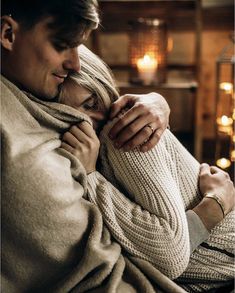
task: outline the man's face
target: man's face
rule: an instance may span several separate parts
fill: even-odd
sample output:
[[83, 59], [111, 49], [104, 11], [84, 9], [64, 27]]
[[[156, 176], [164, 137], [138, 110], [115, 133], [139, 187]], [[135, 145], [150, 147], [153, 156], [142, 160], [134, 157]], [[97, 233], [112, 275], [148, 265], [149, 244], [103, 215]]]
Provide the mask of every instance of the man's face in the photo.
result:
[[78, 51], [78, 47], [83, 40], [79, 36], [71, 48], [65, 41], [61, 41], [60, 36], [55, 35], [48, 27], [48, 23], [53, 19], [49, 18], [45, 18], [29, 30], [23, 30], [20, 25], [15, 34], [15, 37], [12, 49], [6, 56], [8, 57], [6, 75], [11, 81], [25, 90], [43, 99], [52, 99], [58, 94], [59, 88], [70, 71], [80, 71], [80, 63]]

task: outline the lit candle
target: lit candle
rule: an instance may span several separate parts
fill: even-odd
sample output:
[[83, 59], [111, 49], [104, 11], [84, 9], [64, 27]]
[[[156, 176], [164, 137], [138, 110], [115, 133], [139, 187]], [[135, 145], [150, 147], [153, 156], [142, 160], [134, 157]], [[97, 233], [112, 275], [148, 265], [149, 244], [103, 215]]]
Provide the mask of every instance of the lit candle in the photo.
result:
[[139, 74], [140, 79], [142, 80], [145, 85], [148, 85], [152, 83], [154, 79], [155, 74], [157, 67], [158, 64], [156, 59], [151, 57], [147, 54], [145, 54], [144, 57], [137, 60], [137, 67]]
[[224, 169], [228, 168], [231, 164], [230, 160], [225, 158], [221, 158], [216, 161], [216, 165], [221, 168]]
[[220, 83], [220, 89], [225, 91], [226, 94], [231, 94], [233, 89], [233, 87], [232, 83], [227, 82], [224, 82]]
[[223, 132], [230, 135], [232, 132], [232, 128], [233, 120], [232, 118], [225, 115], [224, 115], [221, 117], [217, 118], [218, 130], [221, 132]]

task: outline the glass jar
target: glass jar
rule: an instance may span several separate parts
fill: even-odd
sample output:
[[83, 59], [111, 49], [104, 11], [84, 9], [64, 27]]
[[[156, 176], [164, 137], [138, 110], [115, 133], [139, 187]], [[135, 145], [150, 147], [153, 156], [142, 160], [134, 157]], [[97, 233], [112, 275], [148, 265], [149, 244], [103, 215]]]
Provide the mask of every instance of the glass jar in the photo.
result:
[[[166, 82], [167, 50], [168, 42], [167, 27], [166, 23], [162, 20], [154, 18], [140, 18], [135, 22], [131, 23], [130, 37], [129, 50], [129, 58], [132, 70], [131, 77], [131, 82], [140, 82], [148, 84], [157, 84]], [[148, 80], [146, 81], [144, 80], [144, 76]]]

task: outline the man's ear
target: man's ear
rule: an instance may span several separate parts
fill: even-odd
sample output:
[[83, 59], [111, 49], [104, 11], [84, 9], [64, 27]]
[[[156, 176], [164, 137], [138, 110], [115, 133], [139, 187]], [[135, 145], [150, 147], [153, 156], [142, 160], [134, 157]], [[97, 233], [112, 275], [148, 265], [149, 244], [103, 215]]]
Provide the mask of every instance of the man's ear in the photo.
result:
[[12, 51], [13, 45], [15, 38], [15, 34], [18, 27], [17, 22], [13, 20], [13, 18], [12, 17], [7, 15], [8, 16], [2, 16], [1, 19], [1, 44], [4, 49]]

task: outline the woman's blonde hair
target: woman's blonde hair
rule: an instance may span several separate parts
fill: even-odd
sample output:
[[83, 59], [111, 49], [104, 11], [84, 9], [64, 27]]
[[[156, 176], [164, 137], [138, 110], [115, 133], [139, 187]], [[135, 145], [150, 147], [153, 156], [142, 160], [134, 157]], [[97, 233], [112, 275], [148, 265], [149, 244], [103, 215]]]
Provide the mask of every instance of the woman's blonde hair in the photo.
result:
[[59, 97], [59, 101], [66, 98], [66, 84], [70, 83], [79, 85], [85, 88], [92, 93], [94, 93], [97, 97], [102, 102], [106, 109], [108, 109], [113, 101], [118, 100], [119, 94], [111, 71], [105, 63], [96, 55], [83, 45], [79, 46], [79, 53], [81, 65], [81, 69], [79, 73], [73, 73], [67, 78], [63, 84]]

